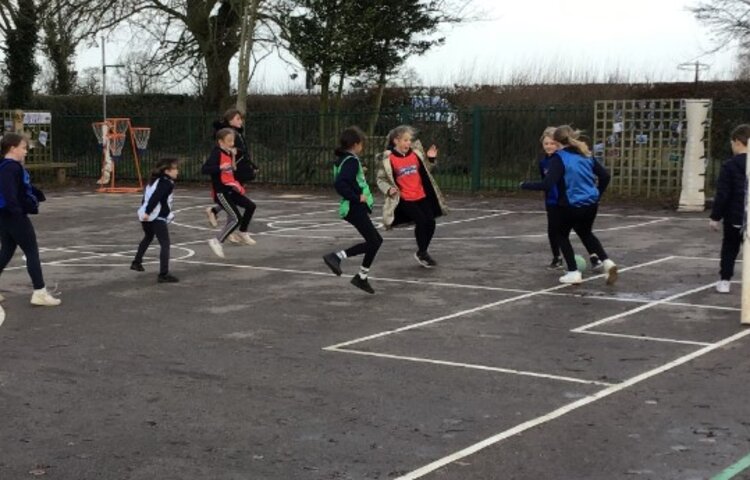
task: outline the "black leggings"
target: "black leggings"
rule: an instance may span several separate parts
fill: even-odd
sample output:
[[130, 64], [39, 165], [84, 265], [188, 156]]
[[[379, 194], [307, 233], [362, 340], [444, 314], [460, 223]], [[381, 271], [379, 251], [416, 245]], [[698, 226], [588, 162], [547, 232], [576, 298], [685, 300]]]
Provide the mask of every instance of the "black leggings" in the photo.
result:
[[556, 258], [560, 258], [560, 247], [557, 239], [557, 235], [556, 231], [557, 229], [556, 220], [554, 214], [554, 210], [559, 207], [552, 205], [546, 205], [547, 219], [547, 233], [549, 242], [553, 257]]
[[30, 220], [27, 215], [17, 216], [12, 216], [4, 214], [0, 214], [0, 237], [2, 244], [0, 251], [0, 274], [4, 270], [12, 258], [15, 252], [17, 247], [20, 247], [26, 257], [26, 267], [33, 284], [35, 290], [41, 289], [45, 287], [41, 265], [38, 246], [34, 229]]
[[556, 207], [551, 210], [552, 217], [556, 226], [557, 236], [557, 242], [566, 261], [568, 271], [573, 271], [577, 270], [574, 251], [569, 239], [571, 230], [575, 231], [589, 253], [595, 253], [602, 262], [608, 258], [606, 253], [597, 237], [592, 233], [593, 225], [598, 209], [598, 205], [592, 205], [583, 207]]
[[353, 246], [345, 250], [347, 257], [352, 257], [357, 255], [364, 254], [362, 266], [366, 268], [370, 267], [383, 241], [381, 236], [373, 224], [366, 209], [366, 208], [354, 206], [350, 210], [348, 214], [344, 219], [357, 229], [364, 239], [365, 242]]
[[419, 253], [426, 253], [435, 232], [436, 225], [434, 213], [428, 199], [426, 198], [417, 201], [408, 201], [400, 200], [397, 207], [400, 214], [415, 222], [415, 236]]
[[[225, 225], [217, 237], [218, 240], [223, 243], [226, 239], [238, 227], [240, 232], [246, 232], [253, 215], [256, 209], [256, 204], [246, 196], [235, 191], [231, 191], [227, 193], [217, 193], [217, 201], [226, 212], [228, 217]], [[244, 209], [244, 212], [240, 212], [240, 208]]]
[[170, 249], [170, 239], [167, 222], [158, 220], [147, 222], [141, 222], [142, 228], [144, 232], [144, 236], [139, 245], [136, 255], [134, 259], [134, 263], [142, 263], [144, 255], [156, 235], [156, 237], [160, 245], [160, 266], [159, 275], [166, 275], [169, 269]]
[[734, 274], [735, 261], [740, 251], [742, 242], [741, 229], [730, 224], [724, 221], [723, 230], [723, 235], [721, 251], [720, 274], [721, 280], [731, 280]]

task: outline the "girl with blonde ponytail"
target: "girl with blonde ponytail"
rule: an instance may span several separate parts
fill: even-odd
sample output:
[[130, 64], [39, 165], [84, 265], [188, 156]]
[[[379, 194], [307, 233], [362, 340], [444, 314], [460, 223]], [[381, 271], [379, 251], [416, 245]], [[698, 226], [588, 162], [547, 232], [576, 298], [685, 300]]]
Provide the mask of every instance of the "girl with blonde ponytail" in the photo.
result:
[[550, 209], [550, 221], [554, 226], [556, 239], [566, 263], [568, 272], [559, 279], [563, 284], [578, 284], [582, 282], [582, 275], [576, 264], [574, 252], [569, 237], [571, 230], [575, 231], [588, 251], [597, 255], [601, 262], [599, 268], [605, 273], [608, 286], [617, 280], [617, 266], [608, 256], [597, 237], [592, 232], [601, 196], [606, 189], [610, 180], [610, 176], [606, 169], [592, 157], [588, 145], [579, 139], [580, 132], [567, 125], [562, 125], [555, 130], [552, 137], [562, 147], [550, 157], [547, 174], [541, 182], [525, 182], [521, 184], [521, 189], [550, 191], [557, 189], [557, 195]]

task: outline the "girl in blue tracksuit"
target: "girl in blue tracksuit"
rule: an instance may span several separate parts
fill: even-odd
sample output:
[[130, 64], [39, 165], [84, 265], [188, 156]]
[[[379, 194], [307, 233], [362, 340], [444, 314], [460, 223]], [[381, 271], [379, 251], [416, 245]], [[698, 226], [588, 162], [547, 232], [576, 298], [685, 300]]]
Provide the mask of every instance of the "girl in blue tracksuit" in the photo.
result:
[[168, 225], [174, 218], [172, 211], [174, 181], [178, 175], [179, 162], [175, 159], [163, 159], [152, 172], [150, 181], [144, 192], [142, 203], [137, 212], [145, 236], [140, 243], [135, 257], [131, 265], [131, 269], [137, 271], [144, 271], [142, 264], [143, 258], [155, 235], [160, 245], [160, 267], [157, 279], [158, 283], [175, 283], [179, 280], [169, 273], [170, 241]]
[[28, 149], [28, 143], [22, 135], [10, 132], [4, 134], [0, 143], [1, 156], [0, 167], [0, 238], [2, 245], [0, 252], [0, 274], [4, 270], [14, 255], [17, 247], [21, 248], [26, 257], [26, 267], [33, 284], [33, 292], [30, 301], [32, 305], [43, 306], [58, 306], [61, 300], [52, 296], [46, 289], [43, 277], [39, 252], [35, 231], [29, 215], [38, 213], [39, 202], [44, 200], [43, 194], [32, 186], [29, 175], [23, 166]]
[[569, 237], [571, 230], [575, 231], [588, 251], [597, 255], [602, 262], [602, 268], [606, 275], [607, 284], [612, 285], [617, 279], [617, 267], [613, 261], [609, 259], [599, 240], [592, 231], [598, 208], [599, 199], [609, 183], [610, 176], [606, 169], [591, 156], [591, 152], [586, 144], [578, 140], [579, 133], [565, 124], [554, 131], [553, 138], [562, 148], [550, 157], [547, 174], [542, 182], [523, 182], [521, 188], [529, 190], [543, 190], [547, 192], [557, 189], [556, 203], [551, 207], [551, 214], [557, 241], [567, 265], [567, 273], [560, 278], [560, 283], [571, 284], [581, 283], [582, 276], [576, 265], [575, 256]]

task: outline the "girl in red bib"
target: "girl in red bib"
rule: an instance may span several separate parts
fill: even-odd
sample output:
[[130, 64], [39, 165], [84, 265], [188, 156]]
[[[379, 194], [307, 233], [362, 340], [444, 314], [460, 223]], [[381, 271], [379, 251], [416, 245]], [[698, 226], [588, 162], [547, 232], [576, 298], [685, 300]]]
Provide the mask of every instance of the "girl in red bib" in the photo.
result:
[[413, 145], [414, 129], [409, 126], [399, 126], [391, 131], [388, 136], [387, 150], [383, 154], [377, 176], [378, 188], [386, 195], [383, 210], [383, 222], [386, 230], [403, 223], [414, 223], [417, 251], [414, 256], [418, 263], [424, 267], [431, 268], [438, 264], [427, 252], [435, 231], [435, 218], [448, 213], [440, 190], [430, 172], [434, 166], [438, 155], [438, 148], [434, 144], [425, 153], [417, 140]]

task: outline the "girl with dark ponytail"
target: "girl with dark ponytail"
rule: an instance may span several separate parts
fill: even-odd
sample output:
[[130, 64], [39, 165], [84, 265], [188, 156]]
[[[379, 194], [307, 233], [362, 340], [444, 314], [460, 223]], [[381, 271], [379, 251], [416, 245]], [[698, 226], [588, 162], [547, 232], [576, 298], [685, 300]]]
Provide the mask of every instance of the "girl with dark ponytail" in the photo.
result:
[[339, 145], [335, 152], [336, 158], [333, 169], [334, 181], [334, 186], [337, 192], [342, 198], [340, 202], [339, 215], [357, 229], [365, 241], [347, 249], [325, 255], [323, 259], [327, 266], [338, 276], [342, 275], [341, 264], [342, 260], [348, 257], [365, 254], [359, 271], [352, 279], [351, 284], [370, 294], [375, 293], [368, 280], [369, 269], [382, 243], [382, 238], [373, 224], [369, 216], [374, 202], [372, 194], [364, 176], [364, 171], [358, 155], [364, 150], [365, 134], [356, 125], [345, 129], [341, 134]]

